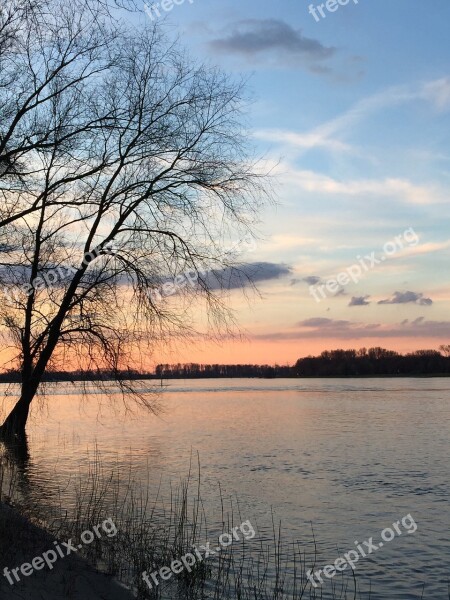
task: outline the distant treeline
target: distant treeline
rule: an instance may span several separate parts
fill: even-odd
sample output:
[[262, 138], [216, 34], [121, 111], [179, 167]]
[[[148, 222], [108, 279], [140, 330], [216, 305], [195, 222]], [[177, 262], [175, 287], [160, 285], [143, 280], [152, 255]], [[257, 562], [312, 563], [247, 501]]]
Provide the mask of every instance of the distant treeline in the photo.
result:
[[259, 377], [269, 378], [280, 377], [294, 377], [295, 375], [292, 366], [279, 366], [243, 364], [229, 365], [211, 364], [213, 365], [203, 364], [192, 363], [188, 364], [162, 364], [157, 366], [155, 371], [156, 377], [165, 379], [178, 378], [231, 378], [248, 377], [252, 378]]
[[450, 375], [450, 346], [441, 346], [442, 353], [435, 350], [420, 350], [403, 355], [396, 352], [377, 347], [368, 349], [364, 348], [357, 350], [341, 350], [325, 351], [319, 356], [302, 358], [298, 360], [294, 367], [295, 375], [299, 377], [342, 377], [375, 376]]
[[[153, 372], [141, 372], [131, 369], [119, 372], [105, 371], [53, 371], [46, 374], [44, 380], [48, 382], [69, 381], [105, 381], [121, 379], [125, 380], [150, 379], [195, 379], [218, 378], [242, 378], [333, 377], [388, 376], [438, 375], [443, 376], [450, 375], [450, 345], [440, 347], [441, 351], [433, 350], [420, 350], [407, 354], [403, 354], [377, 347], [368, 349], [323, 351], [319, 356], [309, 356], [298, 360], [294, 366], [240, 364], [232, 365], [189, 363], [185, 364], [159, 364]], [[0, 383], [20, 383], [21, 378], [20, 372], [11, 370], [0, 374]]]
[[396, 352], [377, 347], [368, 349], [364, 348], [357, 350], [340, 350], [324, 351], [318, 356], [309, 356], [298, 360], [294, 366], [245, 365], [240, 365], [168, 364], [158, 365], [155, 372], [156, 376], [163, 379], [180, 378], [212, 378], [257, 377], [271, 378], [280, 377], [344, 377], [377, 376], [426, 375], [450, 375], [450, 346], [441, 346], [441, 352], [434, 350], [419, 350], [415, 352], [403, 355]]
[[[128, 370], [116, 372], [108, 370], [97, 370], [93, 371], [48, 371], [44, 376], [42, 382], [57, 382], [61, 381], [68, 382], [95, 381], [112, 381], [123, 380], [152, 379], [156, 377], [154, 373], [144, 373], [134, 370]], [[14, 370], [9, 370], [0, 374], [0, 383], [21, 383], [21, 372]]]

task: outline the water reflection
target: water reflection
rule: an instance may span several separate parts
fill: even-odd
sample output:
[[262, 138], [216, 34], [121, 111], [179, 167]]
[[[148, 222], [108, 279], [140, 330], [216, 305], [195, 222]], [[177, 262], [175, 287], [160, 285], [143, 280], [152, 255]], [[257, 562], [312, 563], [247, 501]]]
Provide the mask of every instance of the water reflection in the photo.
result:
[[75, 510], [77, 482], [88, 481], [97, 452], [101, 459], [103, 476], [113, 473], [122, 483], [131, 482], [154, 496], [170, 497], [170, 483], [176, 483], [188, 473], [192, 451], [200, 454], [204, 508], [209, 524], [220, 523], [219, 485], [225, 498], [238, 498], [242, 519], [255, 520], [262, 541], [270, 540], [270, 510], [272, 506], [291, 540], [299, 539], [304, 547], [308, 547], [312, 521], [321, 552], [320, 565], [328, 564], [359, 540], [369, 538], [410, 512], [419, 525], [413, 541], [403, 536], [357, 567], [359, 577], [367, 590], [372, 579], [372, 600], [389, 597], [410, 598], [425, 584], [424, 598], [447, 598], [445, 566], [450, 555], [450, 542], [443, 532], [450, 530], [450, 516], [446, 506], [450, 492], [447, 461], [450, 426], [449, 384], [447, 379], [423, 379], [367, 380], [254, 381], [256, 380], [173, 382], [164, 397], [167, 412], [159, 419], [143, 412], [130, 415], [110, 411], [106, 397], [93, 394], [80, 405], [77, 389], [56, 389], [49, 396], [49, 409], [44, 416], [34, 413], [29, 432], [29, 450], [15, 461], [21, 466], [20, 490], [29, 503], [37, 502]]

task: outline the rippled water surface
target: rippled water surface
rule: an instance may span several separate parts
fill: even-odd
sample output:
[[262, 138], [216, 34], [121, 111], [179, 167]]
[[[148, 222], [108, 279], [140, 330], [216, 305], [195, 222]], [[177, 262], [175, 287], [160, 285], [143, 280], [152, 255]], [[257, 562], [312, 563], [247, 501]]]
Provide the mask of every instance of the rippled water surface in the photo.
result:
[[[403, 533], [357, 564], [357, 573], [364, 598], [395, 600], [421, 598], [436, 600], [449, 599], [450, 527], [449, 492], [450, 379], [403, 379], [315, 380], [210, 380], [169, 382], [159, 398], [165, 412], [158, 417], [142, 412], [111, 411], [108, 396], [97, 393], [82, 401], [80, 387], [62, 384], [50, 389], [46, 403], [33, 412], [29, 433], [30, 457], [26, 478], [30, 494], [53, 501], [69, 479], [84, 473], [97, 448], [105, 469], [121, 466], [124, 472], [131, 468], [135, 478], [146, 480], [153, 491], [161, 481], [177, 481], [187, 474], [192, 453], [200, 455], [205, 506], [210, 519], [219, 518], [217, 498], [220, 484], [224, 496], [237, 496], [243, 518], [255, 521], [262, 537], [271, 523], [270, 508], [282, 522], [286, 537], [307, 542], [311, 539], [311, 522], [321, 550], [318, 569], [354, 547], [355, 540], [380, 539], [380, 531], [410, 513], [418, 527], [414, 534]], [[62, 501], [69, 507], [72, 500], [68, 487]]]

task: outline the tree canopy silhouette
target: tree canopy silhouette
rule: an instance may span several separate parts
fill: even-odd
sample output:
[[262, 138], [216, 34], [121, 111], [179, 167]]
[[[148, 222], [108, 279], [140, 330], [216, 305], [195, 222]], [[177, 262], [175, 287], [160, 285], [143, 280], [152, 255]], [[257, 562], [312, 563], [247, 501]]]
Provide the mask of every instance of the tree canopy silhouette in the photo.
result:
[[[17, 351], [13, 363], [21, 373], [21, 396], [1, 428], [4, 435], [18, 435], [24, 431], [32, 401], [47, 370], [62, 363], [86, 370], [108, 370], [116, 375], [122, 392], [152, 408], [152, 401], [121, 376], [129, 366], [148, 354], [159, 339], [192, 331], [187, 312], [195, 295], [204, 301], [212, 329], [226, 326], [229, 313], [216, 284], [212, 290], [202, 272], [238, 268], [234, 255], [224, 252], [224, 243], [231, 237], [250, 235], [259, 204], [269, 196], [264, 179], [251, 156], [241, 113], [245, 100], [243, 83], [232, 79], [218, 69], [195, 63], [157, 24], [131, 30], [102, 11], [84, 10], [85, 1], [59, 0], [43, 20], [26, 22], [26, 34], [20, 31], [13, 40], [14, 52], [3, 51], [0, 64], [0, 155], [2, 159], [0, 233], [0, 276], [4, 294], [0, 307], [4, 336]], [[178, 290], [175, 302], [155, 302], [151, 290], [177, 278], [188, 270], [199, 275], [195, 286]]]
[[368, 349], [364, 348], [357, 350], [339, 350], [325, 351], [315, 357], [311, 356], [299, 359], [294, 367], [296, 376], [325, 377], [343, 377], [403, 375], [445, 375], [450, 373], [450, 359], [442, 346], [442, 353], [436, 350], [419, 350], [411, 353], [403, 354], [377, 347]]

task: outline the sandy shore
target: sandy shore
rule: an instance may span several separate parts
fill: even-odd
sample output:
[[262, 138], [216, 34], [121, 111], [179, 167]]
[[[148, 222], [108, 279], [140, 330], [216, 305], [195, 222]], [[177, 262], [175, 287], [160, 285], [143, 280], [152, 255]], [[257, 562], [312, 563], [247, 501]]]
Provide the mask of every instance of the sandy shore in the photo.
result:
[[46, 532], [32, 524], [12, 508], [0, 503], [0, 599], [9, 600], [133, 600], [134, 596], [127, 590], [110, 577], [97, 572], [83, 560], [74, 554], [60, 559], [55, 564], [52, 571], [46, 567], [26, 577], [19, 571], [20, 581], [11, 586], [4, 574], [5, 567], [11, 570], [25, 563], [31, 563], [32, 559], [55, 547], [53, 543], [55, 539]]

